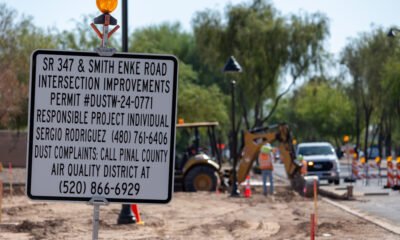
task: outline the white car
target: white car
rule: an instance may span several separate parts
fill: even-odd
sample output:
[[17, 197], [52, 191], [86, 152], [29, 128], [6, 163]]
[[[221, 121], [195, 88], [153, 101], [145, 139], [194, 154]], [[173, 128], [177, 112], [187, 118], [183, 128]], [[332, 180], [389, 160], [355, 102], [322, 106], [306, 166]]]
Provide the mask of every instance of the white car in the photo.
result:
[[328, 180], [329, 183], [335, 183], [335, 185], [340, 184], [340, 164], [336, 153], [333, 147], [330, 143], [326, 142], [311, 142], [307, 143], [300, 143], [297, 147], [296, 156], [302, 155], [304, 160], [307, 162], [307, 176], [318, 176], [320, 180]]

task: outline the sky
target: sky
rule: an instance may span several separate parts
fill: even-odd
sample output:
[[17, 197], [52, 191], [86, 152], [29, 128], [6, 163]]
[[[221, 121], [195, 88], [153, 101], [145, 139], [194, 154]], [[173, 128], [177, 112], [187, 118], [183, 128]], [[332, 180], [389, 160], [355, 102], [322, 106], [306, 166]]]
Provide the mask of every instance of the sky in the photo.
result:
[[[349, 39], [357, 37], [360, 33], [370, 31], [372, 26], [377, 26], [389, 29], [394, 26], [400, 26], [400, 0], [271, 0], [276, 9], [284, 15], [292, 14], [322, 12], [330, 19], [330, 37], [327, 43], [327, 47], [330, 52], [337, 56], [346, 44]], [[252, 1], [250, 0], [133, 0], [128, 0], [128, 25], [130, 32], [143, 27], [160, 24], [166, 22], [180, 22], [184, 30], [191, 31], [191, 21], [194, 13], [208, 9], [219, 10], [222, 14], [228, 4], [237, 4]], [[13, 8], [21, 15], [32, 16], [34, 24], [39, 27], [48, 28], [56, 27], [60, 30], [70, 30], [74, 28], [76, 21], [82, 21], [82, 16], [91, 14], [95, 15], [100, 13], [97, 8], [95, 0], [0, 0], [0, 3], [4, 3], [9, 7]], [[119, 0], [119, 7], [111, 14], [121, 22], [121, 0]]]

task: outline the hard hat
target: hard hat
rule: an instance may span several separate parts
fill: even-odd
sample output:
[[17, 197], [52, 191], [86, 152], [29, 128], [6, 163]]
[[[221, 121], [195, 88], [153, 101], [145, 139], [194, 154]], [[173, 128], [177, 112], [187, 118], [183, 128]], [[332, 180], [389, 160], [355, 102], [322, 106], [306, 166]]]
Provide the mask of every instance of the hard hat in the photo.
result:
[[303, 157], [300, 153], [297, 158], [299, 159], [297, 160], [301, 160], [299, 161], [303, 160]]
[[270, 144], [266, 144], [262, 146], [260, 151], [263, 153], [270, 153], [272, 149], [271, 145]]

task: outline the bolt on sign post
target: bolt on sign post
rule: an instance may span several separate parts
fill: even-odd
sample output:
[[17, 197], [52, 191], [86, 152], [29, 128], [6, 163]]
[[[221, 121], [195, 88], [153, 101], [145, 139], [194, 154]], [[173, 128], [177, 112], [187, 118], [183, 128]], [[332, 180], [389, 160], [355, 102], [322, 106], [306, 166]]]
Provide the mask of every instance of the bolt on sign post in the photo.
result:
[[[90, 202], [95, 205], [94, 217], [98, 219], [98, 205], [110, 203], [168, 203], [172, 197], [172, 191], [175, 145], [175, 133], [178, 65], [176, 57], [168, 55], [114, 53], [104, 45], [95, 52], [44, 50], [37, 50], [32, 54], [31, 65], [27, 170], [27, 185], [26, 189], [28, 197], [34, 200], [53, 200]], [[105, 16], [109, 13], [102, 15], [106, 21], [113, 18]], [[102, 38], [108, 38], [110, 34], [103, 34]]]

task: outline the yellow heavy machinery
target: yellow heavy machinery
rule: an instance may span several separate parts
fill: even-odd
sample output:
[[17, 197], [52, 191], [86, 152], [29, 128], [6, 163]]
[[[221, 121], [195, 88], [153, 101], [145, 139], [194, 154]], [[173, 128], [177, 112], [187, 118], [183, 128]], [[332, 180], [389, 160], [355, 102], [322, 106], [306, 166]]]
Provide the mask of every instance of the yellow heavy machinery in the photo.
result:
[[220, 150], [217, 148], [217, 144], [215, 131], [218, 124], [217, 122], [199, 122], [197, 123], [180, 123], [176, 125], [176, 137], [175, 170], [175, 184], [174, 182], [175, 191], [179, 190], [188, 191], [212, 191], [216, 189], [220, 180], [220, 175], [222, 163]]
[[253, 129], [245, 132], [243, 138], [243, 144], [239, 161], [238, 160], [237, 179], [238, 183], [242, 183], [245, 180], [258, 156], [261, 146], [267, 143], [277, 143], [280, 154], [280, 158], [284, 165], [287, 176], [291, 183], [292, 187], [298, 191], [302, 190], [305, 183], [301, 171], [302, 163], [296, 160], [294, 145], [292, 144], [293, 140], [290, 130], [287, 124], [278, 124], [266, 127]]
[[[218, 125], [218, 122], [204, 122], [202, 123], [185, 123], [176, 125], [177, 131], [177, 145], [175, 167], [175, 189], [187, 191], [215, 191], [220, 182], [222, 187], [232, 184], [232, 169], [222, 170], [221, 153], [216, 141], [215, 130]], [[292, 143], [291, 133], [286, 123], [273, 126], [249, 130], [244, 133], [243, 138], [240, 156], [238, 160], [237, 173], [237, 180], [239, 184], [245, 180], [256, 160], [261, 146], [267, 143], [273, 143], [277, 141], [281, 160], [284, 164], [287, 175], [295, 189], [299, 189], [304, 185], [304, 181], [300, 173], [301, 164], [295, 160], [295, 152]], [[207, 137], [206, 144], [202, 144], [200, 137]], [[193, 143], [187, 148], [188, 139]], [[185, 147], [181, 147], [181, 143], [186, 143]]]

